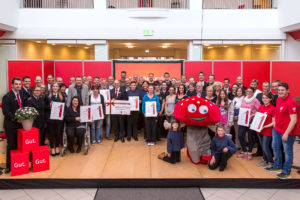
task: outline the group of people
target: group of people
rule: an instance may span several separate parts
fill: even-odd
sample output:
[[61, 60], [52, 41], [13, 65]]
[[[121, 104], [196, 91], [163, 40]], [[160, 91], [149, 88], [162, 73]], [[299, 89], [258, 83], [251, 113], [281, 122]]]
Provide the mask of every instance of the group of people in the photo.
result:
[[[158, 157], [170, 163], [180, 162], [180, 151], [184, 146], [184, 129], [174, 117], [174, 109], [176, 104], [187, 97], [196, 96], [201, 97], [218, 105], [220, 109], [221, 118], [215, 131], [210, 130], [212, 159], [209, 163], [209, 168], [214, 169], [220, 166], [220, 172], [226, 168], [227, 161], [237, 150], [242, 149], [237, 158], [244, 158], [251, 160], [253, 156], [263, 156], [263, 161], [257, 164], [264, 167], [269, 171], [279, 172], [278, 178], [289, 178], [293, 159], [293, 144], [298, 131], [296, 127], [298, 108], [296, 103], [289, 94], [289, 85], [277, 80], [271, 83], [267, 82], [262, 83], [262, 92], [258, 88], [258, 80], [252, 80], [249, 87], [244, 87], [242, 77], [237, 77], [236, 82], [231, 84], [229, 79], [225, 78], [222, 82], [216, 81], [213, 74], [208, 75], [208, 82], [205, 81], [205, 72], [199, 72], [199, 81], [196, 82], [194, 77], [188, 78], [182, 74], [181, 79], [171, 78], [168, 72], [164, 73], [164, 77], [155, 79], [154, 74], [150, 73], [147, 80], [137, 75], [128, 78], [126, 72], [122, 71], [120, 80], [115, 80], [112, 76], [105, 78], [86, 76], [71, 77], [69, 86], [63, 83], [61, 76], [54, 79], [51, 74], [47, 75], [47, 85], [43, 84], [40, 76], [35, 77], [35, 85], [31, 87], [31, 78], [25, 75], [22, 79], [15, 77], [12, 81], [12, 90], [3, 97], [2, 104], [3, 113], [5, 117], [4, 126], [7, 136], [7, 167], [6, 172], [10, 172], [10, 150], [17, 149], [17, 129], [22, 127], [20, 122], [15, 119], [15, 113], [19, 108], [27, 106], [36, 108], [40, 115], [35, 120], [33, 126], [39, 129], [39, 145], [44, 145], [46, 136], [48, 137], [52, 156], [59, 155], [63, 130], [65, 125], [67, 136], [68, 148], [72, 154], [74, 150], [74, 138], [77, 137], [77, 147], [76, 152], [80, 154], [87, 125], [80, 120], [80, 106], [84, 105], [101, 104], [105, 109], [105, 100], [100, 90], [109, 90], [111, 100], [127, 100], [131, 96], [139, 96], [140, 111], [131, 111], [130, 115], [110, 115], [106, 113], [104, 119], [94, 121], [90, 124], [91, 130], [91, 144], [101, 144], [101, 138], [112, 140], [110, 133], [113, 127], [115, 142], [119, 140], [124, 143], [126, 137], [129, 142], [131, 138], [138, 141], [138, 135], [144, 128], [144, 138], [148, 145], [153, 145], [163, 137], [168, 137], [167, 152], [162, 154]], [[257, 112], [267, 113], [267, 118], [263, 130], [258, 133], [246, 127], [237, 124], [240, 108], [251, 108], [251, 120]], [[50, 119], [51, 108], [53, 102], [64, 102], [66, 106], [63, 121]], [[146, 102], [156, 102], [157, 117], [145, 117]], [[253, 146], [257, 146], [257, 153], [252, 154]], [[171, 124], [171, 128], [165, 128], [167, 123]], [[281, 153], [284, 152], [284, 161]]]

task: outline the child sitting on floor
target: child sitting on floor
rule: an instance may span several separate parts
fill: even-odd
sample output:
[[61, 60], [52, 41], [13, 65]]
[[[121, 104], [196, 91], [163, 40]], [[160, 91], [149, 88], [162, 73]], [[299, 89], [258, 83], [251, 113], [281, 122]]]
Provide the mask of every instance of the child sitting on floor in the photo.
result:
[[208, 165], [209, 169], [213, 170], [220, 166], [219, 171], [224, 171], [225, 167], [226, 169], [228, 159], [237, 151], [236, 147], [232, 140], [227, 136], [225, 134], [225, 129], [223, 125], [218, 125], [216, 129], [216, 136], [214, 136], [211, 142], [211, 152], [212, 158], [209, 162]]
[[184, 146], [184, 138], [183, 133], [182, 131], [178, 131], [180, 130], [179, 126], [179, 122], [175, 119], [174, 118], [171, 122], [171, 129], [168, 133], [167, 138], [167, 150], [168, 154], [167, 154], [164, 152], [158, 156], [158, 158], [170, 163], [174, 164], [181, 161], [181, 150]]

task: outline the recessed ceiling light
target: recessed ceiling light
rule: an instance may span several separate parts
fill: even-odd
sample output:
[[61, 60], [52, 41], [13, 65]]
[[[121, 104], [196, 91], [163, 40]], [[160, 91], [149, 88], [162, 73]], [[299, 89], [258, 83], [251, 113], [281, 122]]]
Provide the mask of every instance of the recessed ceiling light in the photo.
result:
[[70, 45], [68, 45], [68, 47], [73, 47]]
[[51, 45], [55, 46], [57, 44], [53, 43]]
[[37, 43], [41, 43], [41, 41], [36, 41]]
[[84, 47], [84, 49], [89, 49], [91, 47]]
[[150, 51], [151, 50], [147, 49], [146, 48], [145, 53], [149, 53]]
[[224, 48], [227, 48], [229, 46], [224, 46]]

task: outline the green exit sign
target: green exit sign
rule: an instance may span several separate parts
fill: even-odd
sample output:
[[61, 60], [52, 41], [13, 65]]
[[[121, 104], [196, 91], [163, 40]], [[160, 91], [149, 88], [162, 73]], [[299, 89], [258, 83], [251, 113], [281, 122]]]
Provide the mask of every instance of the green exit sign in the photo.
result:
[[152, 36], [153, 34], [153, 30], [144, 30], [144, 36]]

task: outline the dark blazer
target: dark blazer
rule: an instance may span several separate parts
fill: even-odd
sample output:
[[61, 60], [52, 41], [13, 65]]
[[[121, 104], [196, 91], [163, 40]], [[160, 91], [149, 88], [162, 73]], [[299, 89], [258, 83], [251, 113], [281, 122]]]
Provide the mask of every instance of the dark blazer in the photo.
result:
[[[3, 97], [2, 102], [2, 110], [4, 117], [4, 127], [6, 130], [10, 128], [20, 128], [22, 124], [18, 124], [16, 121], [15, 116], [15, 112], [20, 108], [17, 100], [16, 96], [12, 90], [9, 92]], [[20, 96], [22, 107], [24, 106], [24, 102], [22, 102], [23, 97], [24, 98], [22, 93], [18, 93], [20, 94]]]
[[[106, 112], [105, 105], [104, 96], [102, 94], [98, 94], [100, 95], [101, 103], [104, 115], [105, 115], [105, 110]], [[91, 105], [91, 96], [93, 95], [92, 93], [89, 97], [89, 105]]]
[[[53, 94], [52, 97], [49, 97], [48, 93], [45, 97], [45, 118], [47, 123], [50, 123], [54, 121], [58, 121], [56, 120], [50, 120], [50, 116], [51, 112], [50, 103], [53, 102], [58, 102], [65, 103], [65, 97], [66, 96], [62, 95], [62, 98], [63, 96], [62, 101], [59, 97], [55, 97]], [[65, 106], [64, 113], [65, 115], [66, 109], [66, 108]]]
[[40, 129], [44, 128], [45, 120], [45, 101], [43, 97], [37, 98], [36, 100], [36, 98], [32, 96], [28, 98], [26, 104], [27, 107], [33, 107], [37, 110], [39, 114], [34, 121], [33, 126], [39, 129]]
[[23, 99], [24, 104], [26, 104], [27, 99], [31, 96], [31, 92], [30, 88], [26, 91], [23, 86], [20, 91], [20, 95], [21, 93], [23, 97], [22, 101]]
[[111, 99], [120, 100], [126, 100], [128, 99], [126, 91], [122, 88], [119, 88], [119, 90], [117, 98], [116, 98], [115, 94], [116, 88], [115, 88], [111, 90], [110, 89], [110, 93]]
[[80, 117], [80, 111], [78, 108], [78, 112], [74, 112], [73, 108], [71, 107], [73, 106], [71, 106], [66, 109], [66, 113], [65, 117], [67, 128], [70, 127], [77, 127], [81, 125], [85, 125], [85, 123], [83, 123], [76, 121], [76, 117]]

